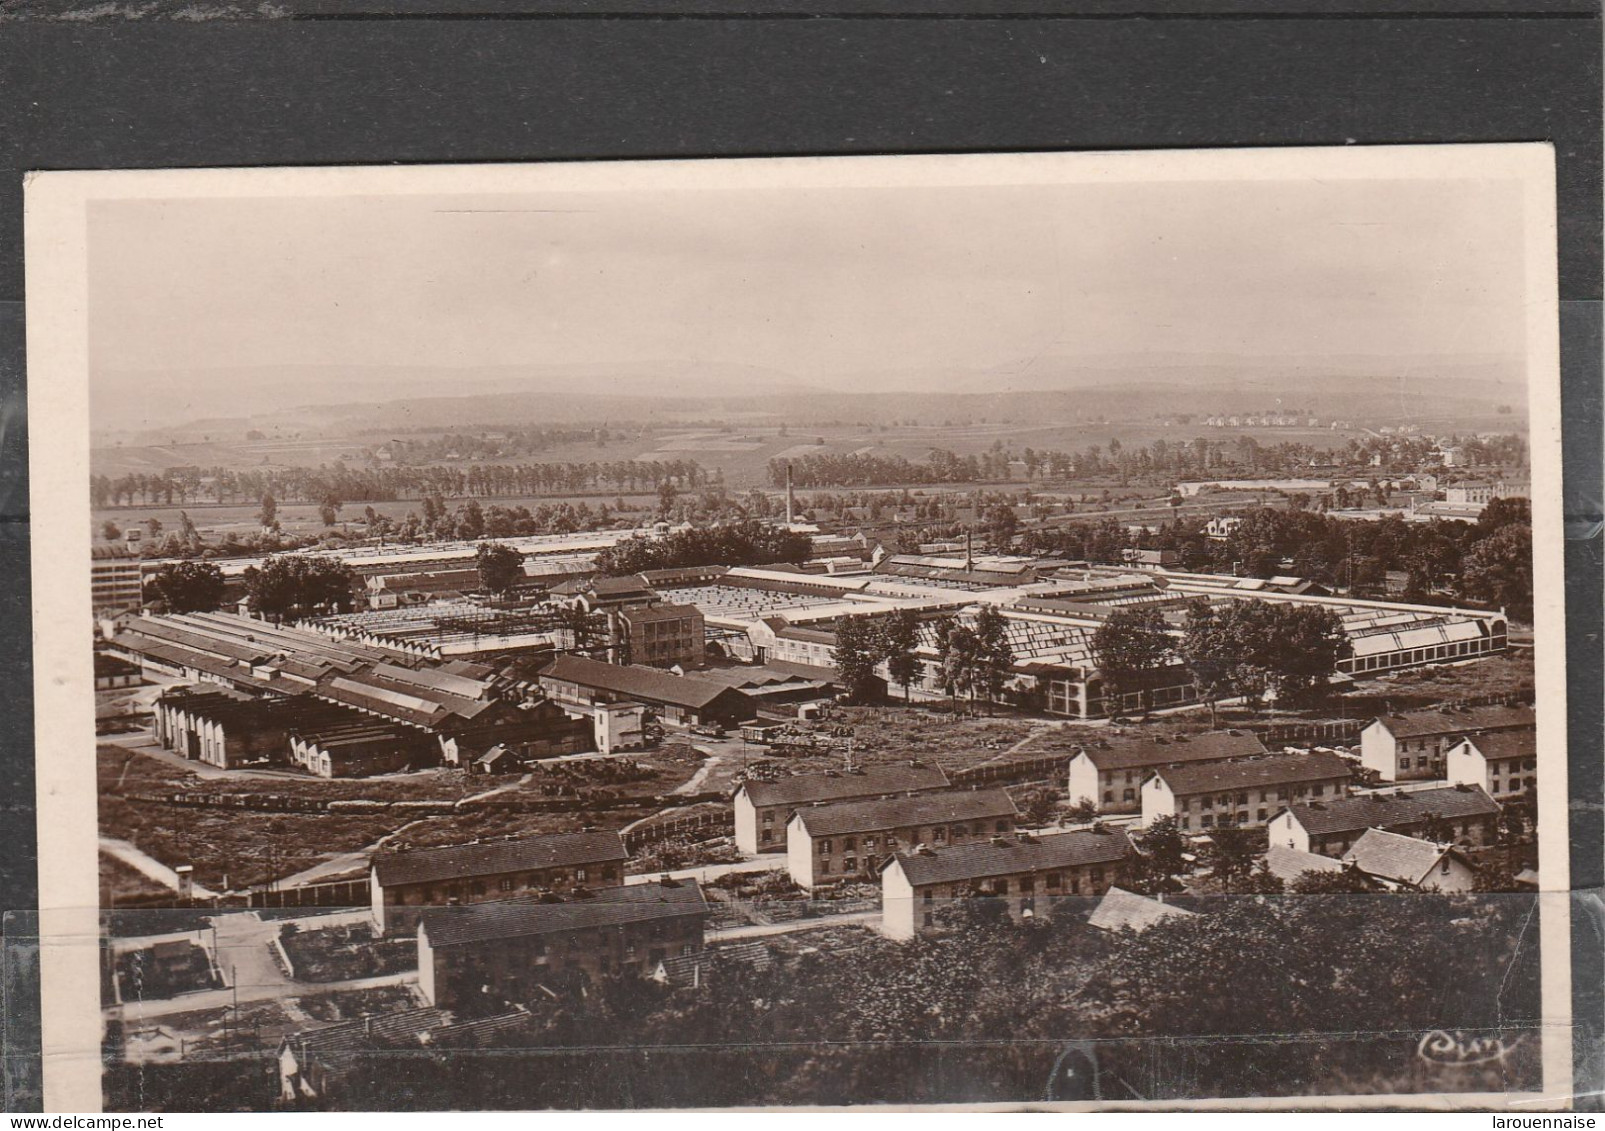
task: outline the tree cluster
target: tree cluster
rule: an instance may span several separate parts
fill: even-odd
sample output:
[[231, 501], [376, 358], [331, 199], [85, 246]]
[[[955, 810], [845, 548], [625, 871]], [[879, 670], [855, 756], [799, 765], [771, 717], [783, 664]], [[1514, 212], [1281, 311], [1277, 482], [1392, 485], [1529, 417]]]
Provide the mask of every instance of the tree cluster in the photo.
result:
[[357, 577], [347, 565], [334, 559], [307, 555], [284, 555], [268, 559], [261, 567], [253, 567], [244, 572], [249, 606], [254, 614], [278, 623], [319, 615], [349, 612], [354, 605]]
[[754, 566], [788, 563], [799, 564], [806, 560], [811, 550], [811, 540], [806, 535], [768, 524], [750, 521], [676, 531], [661, 537], [635, 536], [601, 552], [598, 556], [598, 570], [606, 576], [621, 576], [645, 571], [715, 565]]
[[878, 664], [885, 661], [891, 681], [903, 687], [906, 700], [909, 695], [909, 688], [919, 671], [919, 661], [914, 651], [918, 644], [919, 618], [913, 609], [899, 609], [882, 616], [853, 615], [840, 618], [835, 624], [836, 643], [832, 655], [844, 694], [850, 702], [862, 702], [875, 698], [881, 689], [875, 670]]

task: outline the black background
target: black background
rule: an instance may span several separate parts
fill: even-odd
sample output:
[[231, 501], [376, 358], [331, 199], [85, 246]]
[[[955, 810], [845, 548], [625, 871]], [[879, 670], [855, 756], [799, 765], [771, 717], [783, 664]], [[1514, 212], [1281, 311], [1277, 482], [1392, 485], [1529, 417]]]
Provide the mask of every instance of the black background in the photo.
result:
[[[564, 4], [373, 3], [291, 0], [281, 3], [0, 3], [0, 911], [36, 906], [26, 447], [50, 437], [26, 435], [22, 329], [22, 174], [33, 169], [506, 161], [564, 159], [1549, 140], [1557, 149], [1567, 477], [1570, 730], [1574, 890], [1602, 886], [1600, 432], [1601, 162], [1601, 27], [1594, 2], [1483, 0], [1360, 4], [1326, 0], [1168, 4], [1158, 0], [1096, 0], [1075, 6], [1008, 0], [976, 13], [977, 0], [809, 2], [597, 0]], [[1581, 1091], [1600, 1088], [1602, 944], [1598, 911], [1575, 916], [1577, 1014]]]

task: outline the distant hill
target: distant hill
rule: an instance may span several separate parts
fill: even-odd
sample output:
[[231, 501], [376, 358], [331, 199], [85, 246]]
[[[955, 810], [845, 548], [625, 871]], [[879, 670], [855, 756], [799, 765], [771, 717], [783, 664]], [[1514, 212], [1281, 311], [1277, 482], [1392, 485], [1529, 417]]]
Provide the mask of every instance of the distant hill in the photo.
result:
[[93, 402], [97, 438], [129, 441], [243, 434], [249, 430], [334, 436], [369, 430], [703, 420], [782, 420], [794, 425], [899, 421], [1150, 419], [1169, 415], [1243, 412], [1281, 407], [1373, 424], [1410, 422], [1452, 429], [1456, 420], [1484, 420], [1508, 405], [1512, 421], [1525, 421], [1525, 380], [1520, 364], [1493, 360], [1336, 358], [1328, 359], [1162, 359], [1041, 359], [981, 372], [948, 371], [928, 376], [893, 370], [851, 375], [842, 388], [808, 384], [786, 373], [752, 367], [679, 362], [623, 367], [611, 364], [447, 371], [427, 369], [381, 370], [334, 367], [192, 373], [132, 381], [126, 374], [97, 383]]

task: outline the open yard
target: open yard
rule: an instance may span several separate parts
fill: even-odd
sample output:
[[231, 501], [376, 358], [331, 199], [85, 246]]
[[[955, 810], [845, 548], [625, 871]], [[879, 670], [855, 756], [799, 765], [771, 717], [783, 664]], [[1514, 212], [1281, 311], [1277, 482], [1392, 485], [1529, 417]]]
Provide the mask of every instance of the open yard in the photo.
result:
[[286, 924], [280, 931], [280, 942], [293, 964], [296, 980], [310, 982], [336, 982], [381, 976], [415, 969], [417, 965], [417, 946], [415, 940], [408, 938], [376, 939], [370, 925], [362, 922], [315, 929], [303, 929], [294, 924]]
[[191, 941], [180, 939], [120, 953], [116, 956], [116, 972], [119, 991], [123, 1001], [158, 1000], [175, 997], [181, 994], [221, 988], [223, 984], [205, 948]]

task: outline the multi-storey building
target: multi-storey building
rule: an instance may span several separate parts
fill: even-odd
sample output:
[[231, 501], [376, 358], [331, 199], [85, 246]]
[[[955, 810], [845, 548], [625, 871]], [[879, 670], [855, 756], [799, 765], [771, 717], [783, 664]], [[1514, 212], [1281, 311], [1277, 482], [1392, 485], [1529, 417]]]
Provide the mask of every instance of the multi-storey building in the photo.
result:
[[1013, 918], [1025, 918], [1047, 910], [1058, 900], [1068, 896], [1101, 896], [1123, 880], [1126, 861], [1134, 850], [1124, 830], [1078, 831], [1045, 836], [999, 837], [936, 849], [929, 847], [897, 852], [881, 873], [883, 900], [883, 932], [892, 938], [907, 939], [934, 927], [938, 910], [969, 898], [1002, 898]]
[[1408, 792], [1370, 794], [1321, 803], [1312, 801], [1292, 805], [1273, 819], [1269, 827], [1270, 843], [1340, 859], [1368, 828], [1379, 828], [1404, 835], [1432, 839], [1444, 833], [1458, 846], [1472, 848], [1493, 844], [1501, 807], [1479, 786], [1462, 785]]
[[705, 662], [705, 623], [703, 615], [695, 605], [656, 603], [651, 605], [629, 606], [618, 609], [616, 616], [626, 653], [631, 663], [660, 668], [679, 666], [683, 668], [701, 668]]
[[139, 556], [118, 546], [96, 546], [92, 552], [91, 569], [92, 608], [98, 614], [111, 614], [140, 610], [143, 606], [144, 564]]
[[450, 1009], [495, 1007], [499, 1003], [528, 1001], [540, 995], [542, 982], [553, 972], [580, 971], [593, 979], [627, 973], [650, 977], [667, 960], [700, 952], [704, 944], [704, 927], [711, 910], [695, 881], [666, 881], [610, 888], [580, 899], [554, 903], [530, 898], [427, 911], [418, 926], [419, 987], [429, 1004]]
[[1536, 764], [1537, 754], [1536, 731], [1523, 730], [1481, 734], [1464, 739], [1450, 749], [1446, 756], [1446, 774], [1450, 783], [1478, 786], [1497, 801], [1506, 802], [1535, 796], [1537, 787]]
[[1525, 705], [1495, 706], [1449, 707], [1392, 714], [1377, 718], [1361, 732], [1360, 751], [1362, 766], [1377, 773], [1382, 781], [1405, 781], [1444, 778], [1446, 753], [1462, 738], [1485, 734], [1533, 731], [1536, 725], [1534, 708]]
[[425, 908], [518, 898], [522, 896], [613, 888], [622, 884], [628, 854], [617, 831], [596, 831], [530, 837], [382, 854], [374, 859], [370, 869], [371, 903], [376, 930], [382, 935], [410, 931]]
[[1198, 834], [1225, 827], [1264, 827], [1281, 808], [1307, 800], [1345, 797], [1351, 774], [1347, 763], [1335, 754], [1313, 752], [1273, 756], [1243, 761], [1170, 766], [1157, 769], [1142, 787], [1143, 824], [1150, 825], [1161, 816], [1173, 816], [1182, 833]]
[[926, 793], [885, 799], [820, 805], [797, 809], [787, 827], [788, 873], [803, 889], [836, 882], [874, 879], [882, 863], [900, 848], [943, 847], [957, 843], [980, 841], [1013, 832], [1018, 812], [1007, 793], [1000, 789], [965, 792]]
[[873, 767], [857, 771], [797, 775], [772, 781], [745, 781], [737, 790], [732, 800], [736, 846], [747, 855], [786, 850], [787, 826], [796, 809], [802, 806], [932, 792], [949, 788], [948, 778], [940, 768], [912, 762], [908, 765]]
[[1083, 748], [1069, 762], [1068, 797], [1072, 804], [1090, 800], [1104, 813], [1140, 812], [1142, 785], [1151, 773], [1162, 766], [1223, 762], [1264, 755], [1268, 752], [1260, 739], [1252, 733], [1230, 730], [1186, 736], [1157, 737], [1127, 742], [1101, 743]]

